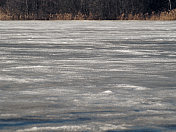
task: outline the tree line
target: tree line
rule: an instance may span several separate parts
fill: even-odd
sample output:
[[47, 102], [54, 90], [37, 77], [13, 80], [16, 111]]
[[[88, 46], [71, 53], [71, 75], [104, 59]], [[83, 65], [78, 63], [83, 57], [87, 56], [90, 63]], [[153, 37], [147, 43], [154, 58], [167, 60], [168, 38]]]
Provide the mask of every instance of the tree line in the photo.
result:
[[92, 17], [92, 19], [98, 19], [111, 20], [118, 19], [118, 17], [122, 15], [126, 16], [130, 13], [134, 15], [135, 14], [152, 14], [153, 12], [158, 13], [156, 12], [167, 11], [176, 8], [176, 0], [1, 0], [0, 3], [0, 7], [1, 11], [9, 15], [15, 16], [20, 19], [20, 17], [29, 16], [33, 15], [36, 19], [49, 19], [49, 17], [53, 16], [56, 14], [71, 14], [72, 16], [73, 17], [79, 14], [80, 14], [84, 17]]

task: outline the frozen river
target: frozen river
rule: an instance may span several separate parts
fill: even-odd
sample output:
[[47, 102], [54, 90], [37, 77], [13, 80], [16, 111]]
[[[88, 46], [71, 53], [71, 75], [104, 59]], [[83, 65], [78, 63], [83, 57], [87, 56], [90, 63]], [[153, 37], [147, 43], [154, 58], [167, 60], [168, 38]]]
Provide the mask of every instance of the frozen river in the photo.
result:
[[99, 132], [105, 131], [110, 132], [176, 132], [176, 21], [167, 22], [157, 21], [159, 22], [149, 21], [0, 21], [0, 131], [5, 132], [33, 132], [37, 131], [48, 132], [54, 131]]

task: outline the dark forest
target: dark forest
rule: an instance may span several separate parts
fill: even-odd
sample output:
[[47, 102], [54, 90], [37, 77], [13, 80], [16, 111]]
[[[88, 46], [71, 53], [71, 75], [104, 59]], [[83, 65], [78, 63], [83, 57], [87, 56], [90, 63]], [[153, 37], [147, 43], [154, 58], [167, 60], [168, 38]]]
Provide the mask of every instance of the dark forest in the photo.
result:
[[129, 18], [129, 13], [133, 16], [137, 14], [139, 14], [144, 18], [149, 16], [153, 14], [156, 14], [162, 12], [168, 12], [171, 10], [176, 8], [176, 0], [0, 0], [0, 10], [1, 14], [5, 14], [12, 17], [8, 18], [11, 19], [38, 19], [42, 20], [57, 19], [82, 19], [109, 20], [113, 20]]

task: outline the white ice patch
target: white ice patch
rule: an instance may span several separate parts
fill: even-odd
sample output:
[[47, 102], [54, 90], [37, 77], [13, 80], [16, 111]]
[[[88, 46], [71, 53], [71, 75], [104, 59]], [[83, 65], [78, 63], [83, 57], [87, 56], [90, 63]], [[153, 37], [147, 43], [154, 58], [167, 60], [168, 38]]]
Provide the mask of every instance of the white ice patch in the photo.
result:
[[15, 63], [15, 61], [11, 60], [1, 60], [2, 65], [3, 64], [6, 64]]
[[16, 117], [18, 115], [16, 114], [0, 114], [0, 117]]
[[[91, 130], [91, 127], [88, 125], [72, 126], [68, 126], [64, 125], [66, 126], [50, 127], [34, 127], [26, 129], [22, 129], [15, 131], [18, 132], [28, 132], [43, 131], [71, 131], [69, 132], [73, 131], [71, 132], [75, 131], [74, 132], [80, 131]], [[124, 124], [120, 125], [107, 124], [95, 123], [94, 125], [96, 124], [100, 129], [102, 131], [113, 130], [117, 129], [122, 130], [128, 129], [126, 128], [132, 125], [128, 125]]]
[[25, 69], [38, 68], [43, 68], [47, 66], [18, 66], [16, 67], [12, 67], [12, 69]]
[[21, 79], [15, 78], [8, 76], [4, 76], [6, 77], [0, 77], [0, 80], [3, 81], [12, 81], [20, 83], [27, 83], [30, 82], [25, 79]]
[[[55, 96], [60, 95], [70, 94], [77, 93], [77, 91], [75, 90], [59, 89], [60, 88], [52, 89], [47, 89], [41, 88], [39, 89], [32, 90], [30, 91], [28, 90], [24, 91], [20, 91], [20, 94], [29, 95], [50, 95], [54, 96], [55, 94]], [[57, 100], [57, 98], [47, 98], [47, 100], [51, 100], [49, 99], [53, 100]]]
[[113, 130], [117, 129], [122, 130], [127, 129], [125, 126], [121, 125], [114, 125], [110, 124], [106, 124], [102, 126], [100, 126], [100, 129], [103, 131]]
[[93, 48], [84, 48], [87, 50], [93, 50]]
[[109, 90], [105, 90], [107, 91], [102, 92], [102, 94], [112, 94], [113, 92]]
[[141, 55], [145, 55], [146, 53], [141, 51], [133, 50], [116, 50], [116, 52], [118, 52], [126, 54]]
[[87, 125], [78, 126], [74, 125], [76, 126], [66, 126], [52, 127], [34, 127], [26, 129], [17, 130], [16, 132], [28, 132], [43, 131], [57, 131], [55, 130], [60, 131], [62, 131], [60, 130], [65, 131], [77, 131], [91, 129], [87, 127]]
[[118, 87], [127, 89], [131, 89], [139, 91], [145, 90], [149, 90], [149, 88], [141, 86], [138, 86], [126, 84], [119, 84]]
[[31, 95], [37, 95], [41, 94], [41, 92], [33, 91], [20, 91], [20, 94]]
[[41, 82], [46, 80], [44, 79], [38, 79], [26, 78], [22, 79], [24, 78], [18, 78], [7, 76], [3, 76], [5, 77], [0, 77], [0, 81], [11, 81], [19, 83], [26, 83], [37, 82]]
[[167, 56], [171, 57], [176, 57], [176, 55], [172, 54]]
[[59, 99], [55, 97], [47, 97], [46, 100], [53, 101], [57, 101]]

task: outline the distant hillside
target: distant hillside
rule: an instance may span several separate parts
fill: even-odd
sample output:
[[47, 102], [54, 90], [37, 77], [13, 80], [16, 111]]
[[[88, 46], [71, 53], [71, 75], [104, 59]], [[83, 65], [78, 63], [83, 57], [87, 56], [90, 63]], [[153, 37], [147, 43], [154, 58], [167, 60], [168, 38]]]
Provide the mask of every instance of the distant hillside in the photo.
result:
[[[42, 20], [57, 19], [87, 19], [106, 20], [129, 19], [144, 19], [151, 18], [151, 16], [156, 16], [160, 15], [161, 11], [165, 13], [165, 15], [168, 15], [168, 11], [176, 8], [176, 0], [0, 0], [0, 19], [38, 19]], [[176, 16], [175, 15], [175, 11], [172, 11], [172, 17]]]

